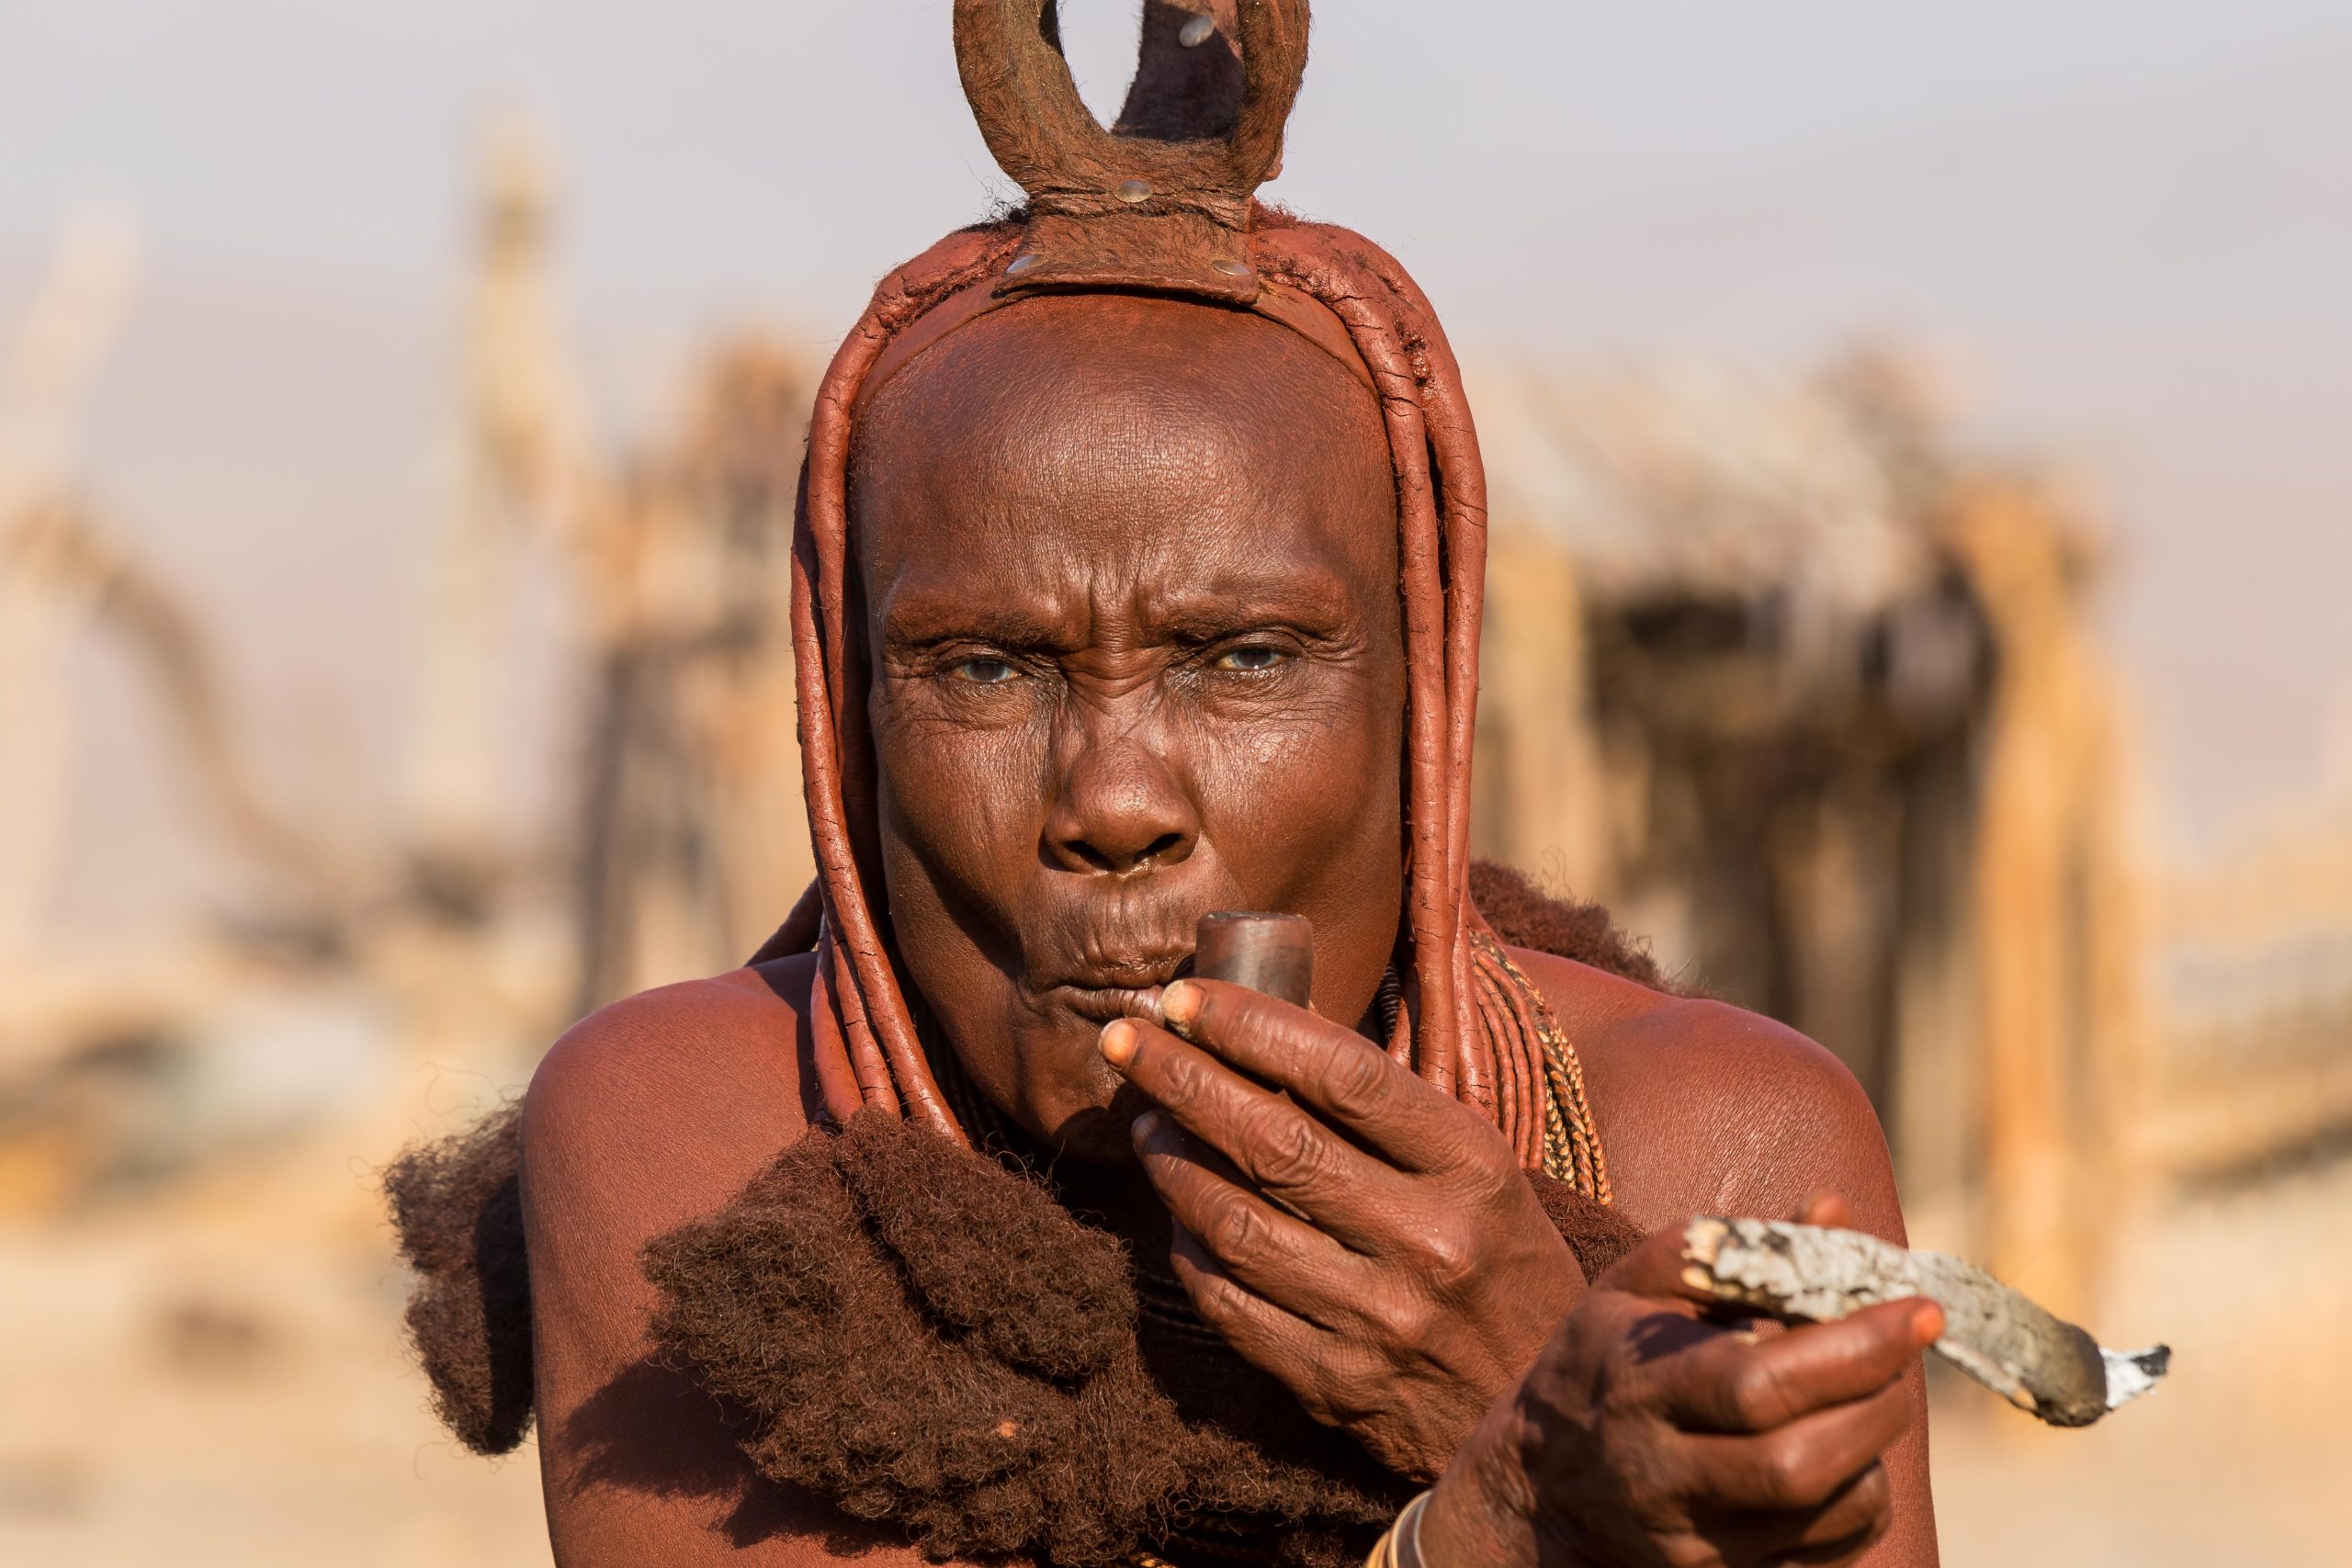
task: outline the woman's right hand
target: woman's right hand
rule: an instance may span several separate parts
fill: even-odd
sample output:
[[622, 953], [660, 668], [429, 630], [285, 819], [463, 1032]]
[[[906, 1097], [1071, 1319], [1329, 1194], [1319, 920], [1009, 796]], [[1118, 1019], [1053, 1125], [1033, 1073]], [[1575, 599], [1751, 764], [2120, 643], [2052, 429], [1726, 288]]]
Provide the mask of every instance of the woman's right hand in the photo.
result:
[[[1682, 1281], [1682, 1225], [1659, 1231], [1600, 1279], [1566, 1318], [1517, 1386], [1497, 1401], [1447, 1468], [1419, 1522], [1420, 1554], [1429, 1568], [1490, 1563], [1566, 1568], [1732, 1568], [1780, 1563], [1836, 1564], [1854, 1562], [1889, 1529], [1893, 1501], [1881, 1457], [1913, 1416], [1904, 1374], [1943, 1328], [1941, 1309], [1923, 1299], [1883, 1303], [1833, 1323], [1781, 1328], [1713, 1322], [1721, 1307]], [[1843, 1224], [1844, 1201], [1827, 1194], [1806, 1206], [1807, 1223]]]

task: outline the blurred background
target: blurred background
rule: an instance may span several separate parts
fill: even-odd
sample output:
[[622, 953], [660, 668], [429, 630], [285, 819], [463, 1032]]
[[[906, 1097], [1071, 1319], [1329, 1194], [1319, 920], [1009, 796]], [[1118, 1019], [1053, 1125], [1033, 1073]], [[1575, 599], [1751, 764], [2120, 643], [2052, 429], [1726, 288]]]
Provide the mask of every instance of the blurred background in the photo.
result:
[[[1476, 821], [1481, 850], [1612, 908], [1686, 977], [1792, 1021], [1842, 1055], [1879, 1101], [1919, 1243], [1965, 1250], [2126, 1347], [2169, 1339], [2177, 1371], [2163, 1393], [2088, 1434], [2044, 1433], [1966, 1384], [1938, 1389], [1937, 1481], [1951, 1563], [2337, 1562], [2352, 1346], [2352, 19], [2339, 0], [1568, 5], [1327, 4], [1277, 198], [1381, 238], [1421, 277], [1464, 352], [1497, 499]], [[47, 1564], [522, 1564], [547, 1561], [531, 1452], [487, 1465], [435, 1430], [397, 1328], [403, 1291], [374, 1186], [391, 1152], [497, 1104], [568, 1021], [604, 998], [739, 963], [804, 885], [782, 559], [811, 380], [883, 271], [1006, 195], [956, 86], [944, 0], [811, 4], [19, 0], [0, 9], [0, 1561]], [[1063, 0], [1080, 85], [1107, 115], [1132, 62], [1136, 0]]]

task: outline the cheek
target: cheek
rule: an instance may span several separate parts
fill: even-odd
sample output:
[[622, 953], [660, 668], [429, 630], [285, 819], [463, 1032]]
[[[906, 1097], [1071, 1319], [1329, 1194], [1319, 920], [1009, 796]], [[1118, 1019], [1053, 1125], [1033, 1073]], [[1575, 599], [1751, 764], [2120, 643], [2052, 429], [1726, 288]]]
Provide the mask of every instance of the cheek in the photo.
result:
[[1393, 660], [1372, 662], [1329, 672], [1285, 712], [1236, 723], [1204, 716], [1196, 729], [1193, 773], [1206, 831], [1229, 870], [1259, 907], [1298, 908], [1323, 920], [1331, 889], [1344, 884], [1366, 894], [1395, 874], [1401, 857], [1401, 759], [1404, 692], [1400, 668]]
[[885, 856], [895, 880], [921, 864], [925, 877], [987, 902], [986, 889], [1001, 884], [1003, 872], [1032, 862], [1047, 807], [1044, 775], [1051, 729], [1044, 716], [980, 726], [945, 721], [911, 702], [894, 703], [886, 691], [878, 690], [871, 710]]

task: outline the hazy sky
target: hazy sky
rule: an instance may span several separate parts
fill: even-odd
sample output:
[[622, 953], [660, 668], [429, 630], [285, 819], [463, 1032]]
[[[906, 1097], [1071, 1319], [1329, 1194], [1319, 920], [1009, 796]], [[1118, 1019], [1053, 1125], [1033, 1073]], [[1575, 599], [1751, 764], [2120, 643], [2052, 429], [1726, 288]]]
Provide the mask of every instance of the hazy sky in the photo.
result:
[[[2211, 824], [2316, 788], [2327, 716], [2352, 698], [2352, 6], [2344, 0], [1651, 0], [1324, 1], [1279, 198], [1381, 237], [1421, 276], [1467, 352], [1717, 352], [1799, 368], [1864, 331], [1905, 333], [1953, 356], [1983, 438], [2045, 450], [2084, 472], [2107, 501], [2120, 547], [2110, 620], [2146, 716], [2162, 800], [2182, 819]], [[365, 6], [308, 0], [0, 0], [0, 323], [14, 321], [57, 219], [95, 196], [131, 208], [147, 235], [147, 291], [93, 416], [92, 470], [130, 526], [222, 614], [238, 673], [283, 725], [346, 724], [354, 690], [379, 703], [413, 630], [447, 401], [470, 135], [495, 105], [529, 107], [559, 141], [568, 194], [565, 276], [575, 325], [608, 403], [625, 407], [710, 330], [757, 319], [836, 334], [876, 275], [1006, 191], [971, 128], [954, 78], [944, 1], [419, 0]], [[1114, 101], [1133, 47], [1131, 0], [1065, 0], [1074, 53], [1092, 100]]]
[[[543, 113], [567, 141], [579, 208], [576, 275], [594, 288], [723, 306], [744, 302], [845, 312], [876, 272], [1004, 187], [970, 126], [954, 79], [944, 0], [408, 0], [398, 6], [280, 0], [12, 0], [0, 9], [0, 232], [42, 233], [63, 206], [98, 191], [133, 202], [165, 248], [219, 261], [435, 276], [449, 260], [452, 169], [469, 123], [486, 104], [520, 100]], [[2015, 118], [2126, 102], [2352, 42], [2352, 13], [2341, 0], [1976, 0], [1949, 6], [1868, 0], [1491, 0], [1484, 5], [1324, 0], [1283, 197], [1379, 233], [1443, 271], [1507, 231], [1523, 234], [1877, 146], [1924, 130], [1963, 126], [1992, 134]], [[1097, 103], [1114, 102], [1132, 55], [1133, 0], [1070, 0], [1064, 7], [1083, 81]]]

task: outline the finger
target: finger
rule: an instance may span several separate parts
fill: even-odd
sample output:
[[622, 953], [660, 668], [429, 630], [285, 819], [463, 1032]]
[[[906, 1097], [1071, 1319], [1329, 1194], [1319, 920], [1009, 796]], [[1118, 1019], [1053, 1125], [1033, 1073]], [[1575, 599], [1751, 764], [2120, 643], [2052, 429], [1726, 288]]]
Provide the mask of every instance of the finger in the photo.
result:
[[1686, 1279], [1684, 1252], [1687, 1224], [1675, 1224], [1655, 1231], [1594, 1281], [1595, 1289], [1611, 1289], [1638, 1295], [1692, 1303], [1712, 1308], [1721, 1304], [1713, 1292]]
[[1874, 1462], [1849, 1480], [1823, 1504], [1811, 1509], [1727, 1512], [1702, 1517], [1695, 1530], [1727, 1562], [1823, 1563], [1849, 1562], [1884, 1535], [1893, 1523], [1893, 1490], [1883, 1463]]
[[1148, 1112], [1134, 1123], [1136, 1147], [1148, 1177], [1175, 1222], [1230, 1278], [1254, 1293], [1320, 1327], [1333, 1328], [1352, 1292], [1348, 1282], [1361, 1259], [1329, 1236], [1299, 1221], [1232, 1180], [1226, 1162], [1159, 1112]]
[[1247, 987], [1188, 978], [1169, 985], [1161, 995], [1161, 1013], [1174, 1032], [1262, 1081], [1281, 1088], [1408, 1171], [1440, 1168], [1460, 1155], [1472, 1117], [1451, 1097], [1437, 1092], [1356, 1032]]
[[1821, 1507], [1864, 1470], [1871, 1466], [1909, 1424], [1914, 1413], [1908, 1391], [1897, 1382], [1867, 1399], [1819, 1410], [1764, 1434], [1750, 1436], [1703, 1434], [1685, 1436], [1686, 1493], [1695, 1506], [1730, 1510], [1808, 1510]]
[[1105, 1025], [1100, 1040], [1104, 1059], [1187, 1129], [1231, 1162], [1243, 1179], [1280, 1202], [1328, 1227], [1343, 1241], [1371, 1243], [1364, 1225], [1374, 1219], [1380, 1197], [1398, 1177], [1291, 1101], [1253, 1083], [1189, 1043], [1137, 1019], [1121, 1019]]
[[1820, 1189], [1811, 1193], [1794, 1216], [1796, 1223], [1829, 1228], [1850, 1229], [1854, 1224], [1854, 1213], [1850, 1203], [1843, 1194], [1832, 1189]]
[[1170, 1265], [1204, 1322], [1240, 1355], [1262, 1369], [1315, 1365], [1318, 1345], [1328, 1337], [1303, 1320], [1247, 1289], [1224, 1269], [1190, 1234], [1179, 1229], [1170, 1239]]
[[1815, 1411], [1872, 1396], [1901, 1378], [1919, 1354], [1942, 1330], [1941, 1314], [1932, 1302], [1907, 1300], [1869, 1308], [1833, 1323], [1803, 1325], [1763, 1339], [1723, 1333], [1645, 1368], [1656, 1409], [1686, 1430], [1732, 1434], [1769, 1432]]

